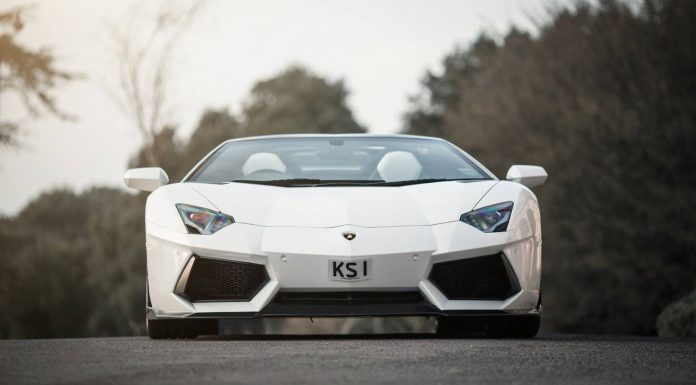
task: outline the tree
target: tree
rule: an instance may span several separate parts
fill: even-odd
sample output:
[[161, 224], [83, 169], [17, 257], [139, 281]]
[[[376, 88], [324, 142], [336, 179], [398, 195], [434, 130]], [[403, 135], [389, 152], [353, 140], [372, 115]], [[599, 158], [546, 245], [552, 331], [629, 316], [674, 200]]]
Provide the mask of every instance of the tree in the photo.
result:
[[[31, 118], [37, 118], [46, 113], [65, 119], [71, 118], [68, 114], [59, 109], [52, 93], [59, 83], [74, 79], [76, 75], [55, 68], [54, 57], [45, 49], [31, 50], [19, 44], [16, 40], [17, 36], [25, 26], [24, 18], [29, 9], [28, 7], [17, 7], [0, 13], [0, 95], [9, 93], [13, 93], [17, 95]], [[16, 122], [0, 121], [0, 144], [17, 144], [16, 137], [20, 128]]]
[[346, 103], [347, 91], [342, 81], [331, 82], [311, 73], [302, 67], [291, 67], [275, 77], [257, 82], [254, 86], [245, 104], [243, 115], [244, 128], [243, 132], [244, 136], [290, 133], [356, 133], [365, 132], [365, 128], [356, 122]]
[[512, 163], [542, 164], [550, 174], [549, 182], [538, 190], [544, 226], [544, 299], [546, 328], [559, 331], [654, 334], [656, 317], [664, 306], [693, 289], [696, 270], [696, 213], [683, 209], [694, 204], [693, 149], [696, 145], [696, 77], [696, 58], [693, 48], [696, 37], [696, 2], [676, 0], [645, 0], [638, 11], [622, 1], [606, 0], [595, 6], [584, 3], [556, 12], [535, 38], [513, 29], [499, 45], [484, 36], [467, 50], [458, 50], [446, 57], [443, 74], [426, 76], [423, 93], [406, 118], [407, 132], [442, 135], [468, 150], [501, 177]]
[[[0, 305], [6, 310], [0, 317], [0, 337], [72, 337], [92, 335], [130, 334], [130, 324], [142, 318], [142, 307], [135, 313], [124, 307], [115, 306], [125, 299], [128, 304], [133, 302], [129, 290], [138, 289], [133, 277], [142, 275], [144, 264], [142, 249], [144, 242], [142, 214], [145, 199], [134, 198], [118, 190], [106, 189], [91, 189], [79, 195], [67, 190], [56, 190], [43, 194], [28, 205], [15, 218], [0, 220], [0, 240], [3, 244], [3, 262], [0, 267]], [[119, 232], [133, 235], [132, 238], [117, 237]], [[104, 231], [108, 227], [118, 229], [113, 232]], [[136, 266], [133, 270], [125, 270], [124, 266]], [[104, 327], [106, 319], [112, 327]], [[137, 217], [128, 213], [138, 213]]]
[[[158, 165], [166, 171], [172, 181], [177, 181], [184, 177], [188, 171], [192, 169], [207, 153], [226, 140], [240, 136], [241, 128], [238, 120], [225, 109], [221, 110], [209, 110], [204, 113], [200, 120], [196, 129], [187, 141], [182, 141], [176, 138], [174, 129], [166, 128], [157, 134], [149, 145], [155, 147], [155, 152], [160, 154]], [[144, 145], [130, 162], [130, 167], [140, 167], [148, 164], [147, 158], [148, 148]]]
[[223, 142], [229, 139], [240, 137], [242, 128], [237, 118], [229, 113], [227, 109], [209, 110], [204, 112], [198, 124], [198, 126], [189, 139], [185, 151], [187, 159], [186, 158], [187, 171], [204, 156], [214, 148]]
[[142, 4], [138, 4], [131, 13], [132, 16], [129, 23], [122, 24], [122, 28], [112, 28], [112, 35], [116, 48], [118, 86], [110, 92], [115, 102], [132, 122], [140, 134], [146, 150], [145, 154], [148, 165], [158, 165], [160, 155], [157, 151], [157, 147], [149, 145], [162, 130], [172, 124], [166, 118], [170, 112], [169, 81], [169, 69], [174, 51], [180, 38], [191, 26], [203, 5], [203, 0], [192, 1], [187, 7], [181, 7], [172, 2], [163, 2], [154, 17], [150, 17], [143, 11]]

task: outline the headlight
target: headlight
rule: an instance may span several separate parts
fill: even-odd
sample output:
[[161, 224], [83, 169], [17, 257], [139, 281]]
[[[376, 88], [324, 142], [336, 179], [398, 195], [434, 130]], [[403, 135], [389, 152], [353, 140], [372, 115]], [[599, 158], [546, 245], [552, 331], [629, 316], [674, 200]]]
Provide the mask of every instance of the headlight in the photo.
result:
[[230, 216], [209, 209], [183, 204], [176, 204], [176, 207], [189, 233], [194, 234], [199, 234], [210, 235], [227, 226], [234, 223], [234, 219]]
[[502, 232], [506, 231], [510, 219], [513, 206], [513, 202], [506, 202], [481, 208], [461, 215], [460, 220], [465, 223], [470, 225], [484, 232]]

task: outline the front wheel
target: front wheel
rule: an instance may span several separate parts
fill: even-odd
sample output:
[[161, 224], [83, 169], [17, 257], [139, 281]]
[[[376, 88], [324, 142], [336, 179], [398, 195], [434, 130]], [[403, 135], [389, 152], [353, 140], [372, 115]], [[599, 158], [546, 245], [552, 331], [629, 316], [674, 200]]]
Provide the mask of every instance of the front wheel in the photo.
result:
[[168, 319], [166, 320], [147, 320], [147, 326], [148, 336], [152, 339], [194, 339], [200, 335], [214, 335], [218, 334], [218, 321], [215, 319]]

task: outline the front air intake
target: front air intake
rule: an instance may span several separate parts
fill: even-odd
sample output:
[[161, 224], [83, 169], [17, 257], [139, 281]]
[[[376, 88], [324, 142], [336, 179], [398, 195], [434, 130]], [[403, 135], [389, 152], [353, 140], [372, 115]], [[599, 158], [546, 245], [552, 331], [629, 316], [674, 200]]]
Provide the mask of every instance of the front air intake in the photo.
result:
[[520, 291], [520, 287], [513, 270], [503, 253], [438, 263], [434, 263], [428, 279], [449, 299], [454, 300], [504, 300]]
[[175, 293], [180, 295], [193, 302], [206, 301], [249, 301], [261, 290], [270, 279], [264, 265], [244, 262], [219, 260], [193, 256], [183, 271], [176, 288]]

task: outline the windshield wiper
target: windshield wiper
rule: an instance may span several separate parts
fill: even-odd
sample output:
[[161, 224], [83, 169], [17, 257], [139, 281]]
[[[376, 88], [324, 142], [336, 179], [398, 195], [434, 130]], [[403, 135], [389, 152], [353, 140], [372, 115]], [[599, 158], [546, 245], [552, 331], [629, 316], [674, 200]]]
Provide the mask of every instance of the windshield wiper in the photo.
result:
[[386, 183], [385, 181], [381, 180], [324, 180], [319, 183], [315, 186], [361, 186], [380, 185]]
[[384, 182], [375, 184], [381, 186], [402, 186], [419, 184], [439, 182], [452, 181], [472, 181], [489, 180], [489, 178], [427, 178], [423, 179], [419, 179], [399, 181], [389, 182]]
[[332, 186], [356, 186], [377, 185], [387, 183], [382, 180], [337, 180], [327, 179], [329, 180], [302, 178], [295, 178], [291, 179], [284, 179], [263, 181], [255, 180], [233, 180], [230, 182], [268, 185], [290, 187], [301, 187]]
[[421, 179], [398, 181], [389, 182], [382, 180], [323, 180], [315, 185], [319, 187], [324, 186], [403, 186], [408, 185], [428, 183], [450, 181], [465, 181], [484, 180], [488, 180], [488, 178], [429, 178], [425, 179]]
[[297, 178], [291, 179], [264, 180], [246, 180], [242, 179], [229, 181], [236, 183], [242, 183], [257, 184], [279, 186], [313, 186], [319, 183], [321, 183], [321, 179]]
[[294, 179], [262, 180], [233, 180], [229, 182], [256, 184], [277, 186], [290, 187], [311, 187], [334, 186], [401, 186], [448, 181], [465, 181], [488, 180], [488, 178], [433, 178], [409, 180], [388, 182], [383, 180], [329, 180], [302, 178], [292, 178]]

